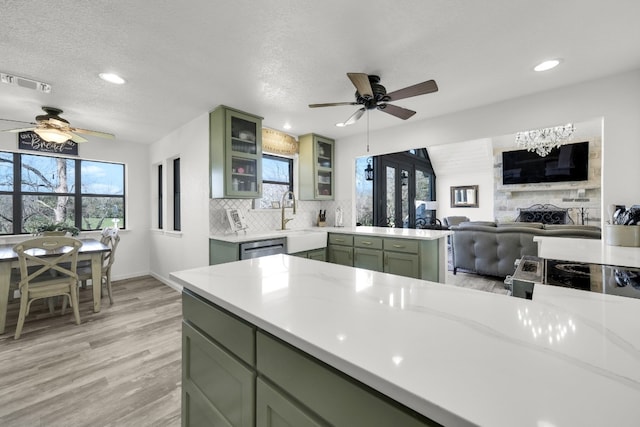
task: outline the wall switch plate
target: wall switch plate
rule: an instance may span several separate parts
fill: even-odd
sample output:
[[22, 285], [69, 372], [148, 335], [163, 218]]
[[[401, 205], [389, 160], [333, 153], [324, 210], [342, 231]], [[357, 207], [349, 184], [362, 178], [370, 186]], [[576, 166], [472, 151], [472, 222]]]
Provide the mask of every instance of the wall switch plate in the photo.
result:
[[14, 290], [13, 294], [13, 298], [16, 299], [20, 298], [21, 297], [21, 293], [19, 289], [15, 289], [17, 290]]

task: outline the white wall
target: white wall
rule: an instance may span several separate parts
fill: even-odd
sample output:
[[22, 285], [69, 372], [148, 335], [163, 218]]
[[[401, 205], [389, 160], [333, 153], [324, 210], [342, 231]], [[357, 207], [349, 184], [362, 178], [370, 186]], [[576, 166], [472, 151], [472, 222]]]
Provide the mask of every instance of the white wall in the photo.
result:
[[[150, 187], [148, 169], [148, 146], [134, 143], [115, 140], [104, 140], [91, 137], [91, 141], [79, 145], [79, 158], [89, 160], [117, 162], [125, 164], [127, 181], [126, 230], [121, 232], [121, 239], [118, 249], [115, 262], [112, 268], [112, 278], [116, 280], [150, 274], [148, 250], [149, 246], [149, 216], [148, 191]], [[0, 150], [5, 151], [17, 152], [17, 135], [10, 133], [0, 132]], [[15, 242], [24, 238], [19, 236], [0, 238], [0, 241]], [[81, 236], [93, 237], [98, 234], [82, 232]]]
[[[170, 214], [165, 209], [163, 230], [158, 230], [155, 218], [148, 214], [153, 226], [150, 237], [149, 253], [151, 274], [160, 280], [173, 286], [179, 287], [169, 279], [169, 272], [208, 265], [209, 257], [209, 116], [206, 112], [150, 146], [149, 162], [145, 166], [145, 172], [152, 187], [157, 185], [155, 166], [162, 163], [165, 172], [164, 187], [165, 199], [171, 195], [167, 190], [167, 180], [172, 178], [165, 173], [170, 169], [166, 162], [180, 156], [181, 176], [181, 232], [171, 232]], [[145, 197], [145, 201], [150, 204], [155, 203], [153, 192], [148, 192]]]
[[[371, 153], [366, 153], [365, 136], [357, 135], [338, 139], [336, 145], [336, 184], [336, 197], [354, 200], [354, 158], [365, 155], [374, 155], [439, 144], [446, 144], [514, 133], [521, 130], [589, 120], [595, 117], [603, 117], [603, 135], [602, 202], [603, 206], [613, 203], [629, 205], [640, 202], [640, 169], [638, 165], [640, 153], [640, 69], [606, 78], [574, 85], [426, 120], [404, 123], [399, 126], [370, 133]], [[371, 120], [376, 120], [374, 111]]]

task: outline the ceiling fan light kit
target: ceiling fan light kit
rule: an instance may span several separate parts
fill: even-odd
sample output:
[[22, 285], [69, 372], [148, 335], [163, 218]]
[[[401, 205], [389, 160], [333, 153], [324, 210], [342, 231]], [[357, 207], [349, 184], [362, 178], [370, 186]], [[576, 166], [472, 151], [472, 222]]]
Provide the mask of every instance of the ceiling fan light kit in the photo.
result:
[[[34, 126], [25, 128], [5, 130], [8, 132], [16, 133], [28, 131], [34, 131], [43, 141], [58, 143], [64, 143], [70, 140], [77, 143], [82, 142], [88, 142], [85, 138], [75, 133], [92, 135], [97, 137], [113, 139], [115, 135], [108, 133], [85, 129], [71, 127], [68, 121], [60, 116], [63, 110], [53, 107], [42, 106], [42, 110], [47, 114], [35, 116], [36, 122], [21, 122]], [[20, 122], [16, 120], [0, 119], [13, 122]]]
[[363, 114], [367, 110], [376, 109], [385, 112], [401, 119], [405, 120], [413, 116], [417, 112], [388, 103], [390, 102], [425, 94], [432, 93], [438, 91], [438, 87], [434, 79], [419, 83], [387, 94], [386, 88], [380, 84], [380, 77], [376, 75], [368, 75], [364, 73], [347, 73], [347, 75], [356, 89], [355, 96], [355, 102], [342, 102], [318, 104], [309, 104], [310, 108], [347, 105], [363, 105], [344, 122], [335, 125], [341, 127], [347, 126], [356, 122]]
[[63, 131], [56, 129], [49, 129], [45, 128], [41, 129], [36, 128], [34, 131], [41, 139], [47, 142], [60, 143], [65, 143], [69, 140], [73, 138], [73, 136], [71, 133]]

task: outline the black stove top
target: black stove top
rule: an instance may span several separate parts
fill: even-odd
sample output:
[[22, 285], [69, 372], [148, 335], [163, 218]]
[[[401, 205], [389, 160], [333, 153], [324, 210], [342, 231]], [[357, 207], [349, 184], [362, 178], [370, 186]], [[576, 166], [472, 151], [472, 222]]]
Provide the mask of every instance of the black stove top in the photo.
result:
[[594, 264], [588, 264], [578, 263], [556, 260], [547, 260], [546, 267], [545, 284], [566, 287], [607, 294], [636, 298], [640, 298], [640, 269]]

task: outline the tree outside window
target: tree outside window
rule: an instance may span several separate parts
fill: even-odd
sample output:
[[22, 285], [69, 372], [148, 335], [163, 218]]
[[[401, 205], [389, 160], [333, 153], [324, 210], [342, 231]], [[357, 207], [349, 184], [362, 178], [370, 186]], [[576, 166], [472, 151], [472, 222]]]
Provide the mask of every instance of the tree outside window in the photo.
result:
[[[73, 225], [83, 230], [96, 230], [117, 223], [119, 228], [124, 228], [125, 209], [124, 190], [124, 165], [120, 164], [45, 156], [0, 152], [0, 234], [29, 233], [43, 225], [55, 222]], [[12, 184], [14, 180], [20, 183], [19, 187]], [[14, 224], [20, 224], [18, 230]]]

